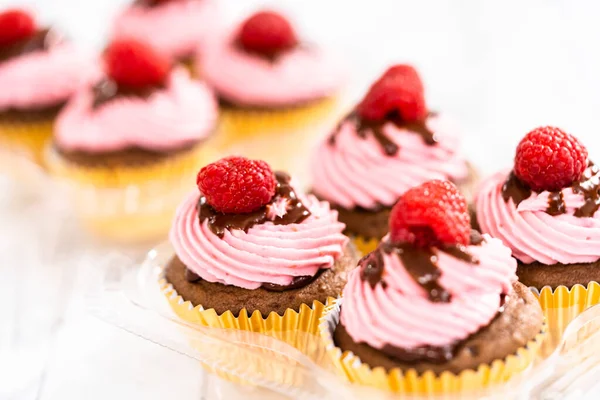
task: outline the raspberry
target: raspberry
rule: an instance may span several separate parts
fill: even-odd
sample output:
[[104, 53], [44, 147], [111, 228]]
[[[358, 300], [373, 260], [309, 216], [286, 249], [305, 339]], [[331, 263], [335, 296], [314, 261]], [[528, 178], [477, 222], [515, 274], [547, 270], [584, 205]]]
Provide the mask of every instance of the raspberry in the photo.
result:
[[107, 49], [105, 53], [105, 59], [108, 75], [118, 84], [122, 86], [136, 89], [145, 87], [162, 85], [165, 81], [170, 69], [170, 61], [156, 52], [149, 46], [139, 41], [127, 39], [113, 41]]
[[290, 49], [297, 45], [297, 37], [290, 23], [284, 17], [277, 13], [270, 11], [262, 11], [248, 18], [242, 25], [240, 30], [238, 39], [240, 43], [245, 50], [271, 56], [283, 51]]
[[239, 214], [252, 212], [269, 203], [274, 196], [277, 184], [276, 178], [270, 167], [265, 161], [251, 160], [244, 157], [230, 156], [202, 168], [197, 177], [197, 184], [200, 191], [205, 197], [209, 205], [219, 212]]
[[570, 185], [581, 177], [587, 166], [588, 153], [586, 148], [573, 136], [555, 127], [539, 127], [530, 132], [522, 139], [517, 148], [515, 157], [514, 172], [517, 177], [535, 191], [557, 191]]
[[17, 9], [12, 9], [0, 13], [0, 46], [10, 45], [27, 38], [33, 35], [36, 31], [37, 27], [34, 18], [28, 13], [23, 10]]
[[467, 202], [465, 198], [452, 182], [437, 180], [433, 180], [408, 190], [398, 201], [391, 211], [389, 223], [392, 242], [398, 243], [410, 243], [418, 247], [461, 245], [468, 245], [471, 231]]
[[362, 101], [358, 106], [358, 112], [360, 116], [368, 120], [377, 121], [383, 120], [391, 115], [395, 115], [403, 121], [409, 122], [423, 120], [427, 115], [427, 108], [425, 102], [423, 85], [419, 76], [415, 69], [411, 66], [407, 65], [397, 65], [388, 69], [382, 77], [373, 84]]

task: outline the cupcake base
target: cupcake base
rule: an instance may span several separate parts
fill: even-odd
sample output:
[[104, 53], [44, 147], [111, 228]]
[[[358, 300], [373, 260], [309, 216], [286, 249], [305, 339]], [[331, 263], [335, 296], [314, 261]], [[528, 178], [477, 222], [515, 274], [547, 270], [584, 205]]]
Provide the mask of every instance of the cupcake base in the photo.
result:
[[504, 312], [497, 317], [486, 327], [472, 335], [462, 343], [456, 355], [450, 361], [439, 364], [428, 362], [407, 363], [399, 361], [381, 351], [363, 343], [355, 343], [340, 322], [334, 332], [334, 343], [344, 351], [352, 352], [364, 362], [372, 366], [379, 366], [389, 371], [395, 368], [403, 370], [413, 369], [420, 374], [431, 371], [437, 374], [447, 371], [457, 374], [468, 369], [476, 370], [480, 364], [489, 364], [498, 359], [504, 359], [507, 355], [514, 354], [523, 347], [541, 331], [543, 324], [543, 315], [536, 298], [525, 286], [517, 282], [513, 286], [514, 290], [505, 300]]
[[517, 274], [520, 282], [527, 286], [537, 288], [538, 290], [546, 286], [555, 289], [560, 286], [564, 286], [569, 288], [579, 284], [580, 285], [586, 286], [591, 282], [600, 282], [600, 261], [592, 263], [586, 263], [566, 264], [558, 263], [551, 265], [547, 265], [536, 262], [529, 264], [518, 262]]
[[84, 226], [97, 236], [108, 240], [131, 243], [155, 240], [165, 235], [168, 231], [175, 211], [181, 200], [194, 187], [188, 176], [196, 174], [200, 167], [216, 158], [216, 155], [204, 141], [187, 149], [169, 154], [155, 154], [145, 151], [129, 150], [117, 153], [99, 154], [66, 153], [49, 146], [46, 159], [49, 171], [56, 177], [64, 181], [72, 197], [74, 207]]
[[0, 147], [8, 153], [27, 159], [38, 165], [43, 166], [43, 152], [46, 144], [52, 136], [54, 121], [59, 111], [62, 107], [62, 104], [51, 108], [36, 110], [11, 110], [0, 112]]
[[180, 296], [189, 301], [195, 306], [201, 305], [206, 309], [214, 309], [217, 314], [222, 314], [228, 311], [237, 317], [244, 308], [249, 315], [257, 311], [264, 315], [268, 315], [272, 312], [282, 316], [289, 308], [298, 312], [303, 304], [311, 304], [315, 301], [325, 304], [328, 298], [340, 295], [346, 282], [347, 273], [356, 267], [356, 258], [353, 251], [348, 248], [345, 253], [334, 265], [331, 269], [324, 270], [311, 282], [302, 288], [287, 290], [280, 292], [269, 291], [262, 288], [252, 290], [200, 280], [192, 283], [186, 279], [186, 266], [175, 256], [167, 265], [165, 273], [166, 280], [170, 283]]

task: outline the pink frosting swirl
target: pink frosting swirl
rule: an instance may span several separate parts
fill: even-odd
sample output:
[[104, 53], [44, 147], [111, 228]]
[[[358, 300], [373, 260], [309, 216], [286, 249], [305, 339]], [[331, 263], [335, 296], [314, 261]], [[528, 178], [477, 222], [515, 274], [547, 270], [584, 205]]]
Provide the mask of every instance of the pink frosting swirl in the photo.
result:
[[[314, 276], [320, 269], [332, 267], [336, 259], [342, 255], [349, 239], [342, 234], [345, 226], [337, 220], [337, 212], [330, 209], [328, 202], [320, 202], [313, 196], [309, 195], [301, 199], [303, 203], [310, 211], [311, 215], [300, 223], [281, 225], [275, 225], [271, 222], [256, 225], [245, 231], [238, 229], [226, 230], [222, 239], [211, 231], [206, 220], [200, 223], [197, 207], [200, 196], [197, 192], [190, 195], [182, 204], [177, 211], [170, 234], [170, 240], [179, 259], [193, 272], [205, 280], [248, 289], [258, 289], [264, 282], [279, 285], [289, 285], [296, 276]], [[281, 214], [281, 210], [273, 210], [277, 214]]]
[[35, 51], [0, 63], [0, 110], [14, 109], [28, 109], [49, 107], [60, 104], [68, 99], [80, 86], [88, 84], [98, 78], [100, 72], [95, 59], [78, 50], [71, 43], [60, 43], [48, 50]]
[[[597, 211], [592, 217], [575, 217], [574, 212], [585, 203], [583, 194], [573, 192], [573, 188], [564, 188], [562, 192], [566, 213], [553, 216], [547, 213], [549, 192], [534, 193], [516, 206], [512, 199], [505, 201], [502, 194], [502, 189], [510, 172], [504, 171], [494, 175], [482, 183], [476, 196], [477, 219], [482, 231], [500, 239], [512, 249], [514, 257], [527, 264], [536, 261], [549, 265], [560, 263], [566, 264], [595, 262], [600, 259], [600, 215]], [[600, 179], [597, 174], [593, 179]]]
[[181, 0], [167, 2], [166, 4], [153, 7], [132, 6], [123, 11], [115, 20], [113, 31], [113, 38], [130, 38], [139, 39], [151, 45], [158, 51], [170, 57], [181, 57], [194, 54], [198, 48], [204, 46], [208, 38], [219, 30], [220, 18], [217, 0]]
[[148, 98], [126, 97], [116, 98], [94, 109], [93, 104], [94, 93], [89, 87], [80, 92], [72, 99], [59, 116], [55, 130], [55, 139], [60, 148], [67, 150], [78, 150], [94, 152], [118, 151], [130, 147], [136, 147], [159, 151], [178, 148], [192, 142], [196, 142], [205, 138], [212, 132], [217, 118], [217, 107], [215, 99], [209, 89], [201, 82], [191, 79], [188, 72], [180, 67], [171, 73], [165, 89], [159, 89]]
[[455, 128], [445, 119], [438, 115], [427, 119], [427, 127], [435, 134], [438, 144], [428, 145], [419, 134], [405, 129], [400, 129], [391, 122], [384, 125], [383, 130], [388, 137], [401, 148], [394, 156], [386, 155], [378, 142], [369, 134], [365, 139], [358, 136], [355, 122], [347, 121], [342, 123], [335, 138], [335, 145], [326, 140], [319, 144], [312, 161], [313, 189], [316, 194], [334, 204], [350, 209], [358, 206], [368, 209], [381, 205], [390, 206], [408, 189], [433, 179], [449, 179], [458, 183], [469, 175], [466, 163], [459, 153], [460, 139]]
[[345, 73], [337, 58], [320, 49], [299, 47], [282, 54], [273, 62], [256, 55], [249, 54], [235, 46], [233, 32], [216, 40], [208, 47], [199, 62], [202, 66], [203, 76], [221, 97], [240, 105], [273, 107], [293, 105], [318, 99], [333, 95], [345, 82]]
[[350, 273], [348, 283], [344, 291], [341, 322], [356, 343], [366, 343], [375, 348], [380, 349], [387, 345], [405, 349], [411, 349], [423, 346], [444, 346], [463, 339], [490, 323], [499, 310], [501, 295], [512, 292], [512, 283], [516, 281], [516, 260], [511, 257], [511, 252], [500, 240], [484, 235], [484, 243], [467, 247], [468, 252], [478, 258], [479, 264], [468, 263], [441, 251], [434, 251], [438, 258], [436, 265], [442, 273], [438, 283], [452, 295], [449, 303], [435, 303], [430, 301], [424, 289], [416, 283], [406, 270], [400, 258], [394, 254], [384, 254], [384, 271], [382, 280], [385, 284], [378, 284], [373, 288], [368, 281], [362, 281], [360, 267]]

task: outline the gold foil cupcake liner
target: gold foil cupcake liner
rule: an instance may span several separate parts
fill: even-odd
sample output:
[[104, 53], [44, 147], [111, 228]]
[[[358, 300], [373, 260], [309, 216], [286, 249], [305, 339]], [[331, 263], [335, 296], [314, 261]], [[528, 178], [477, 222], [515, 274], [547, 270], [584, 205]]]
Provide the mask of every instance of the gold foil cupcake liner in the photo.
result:
[[[229, 329], [238, 331], [237, 335], [263, 334], [262, 339], [268, 343], [261, 347], [255, 343], [261, 336], [253, 335], [253, 352], [248, 351], [243, 344], [250, 342], [242, 337], [239, 341], [242, 347], [235, 349], [222, 349], [214, 348], [210, 351], [225, 353], [219, 358], [238, 363], [242, 362], [246, 363], [246, 374], [259, 379], [267, 379], [272, 382], [294, 386], [302, 385], [303, 380], [307, 378], [298, 371], [297, 365], [291, 359], [289, 365], [282, 366], [282, 359], [273, 364], [273, 357], [286, 357], [282, 354], [267, 349], [271, 348], [274, 338], [304, 353], [317, 357], [316, 353], [323, 352], [322, 347], [315, 338], [318, 332], [320, 319], [326, 306], [334, 302], [335, 298], [329, 298], [325, 304], [315, 300], [311, 306], [303, 304], [298, 311], [289, 309], [281, 316], [274, 312], [265, 317], [259, 311], [249, 314], [244, 308], [236, 317], [230, 310], [220, 315], [213, 309], [205, 309], [201, 306], [193, 306], [191, 302], [185, 301], [165, 278], [161, 276], [159, 285], [171, 308], [179, 318], [189, 323], [212, 328]], [[235, 373], [228, 373], [225, 368], [214, 368], [206, 363], [201, 363], [204, 368], [224, 379], [240, 384], [249, 384], [247, 380]], [[208, 349], [205, 348], [198, 349], [204, 354]]]
[[352, 241], [358, 250], [359, 254], [363, 256], [370, 253], [376, 249], [381, 239], [370, 239], [359, 236], [351, 236]]
[[33, 122], [20, 121], [0, 122], [0, 145], [5, 151], [13, 156], [23, 157], [31, 161], [40, 166], [43, 166], [43, 153], [46, 145], [52, 136], [53, 132], [54, 118], [50, 119]]
[[174, 213], [181, 200], [194, 187], [190, 176], [194, 176], [203, 165], [217, 158], [215, 151], [201, 144], [186, 153], [155, 164], [145, 166], [116, 168], [98, 167], [82, 167], [64, 160], [54, 149], [48, 147], [47, 160], [48, 169], [53, 176], [66, 184], [67, 191], [73, 200], [76, 213], [84, 226], [95, 236], [112, 241], [127, 243], [137, 243], [160, 239], [168, 233]]
[[273, 136], [288, 135], [295, 131], [300, 131], [297, 137], [301, 139], [300, 133], [307, 134], [307, 128], [336, 117], [332, 115], [338, 106], [338, 99], [334, 96], [312, 102], [301, 106], [278, 109], [261, 109], [224, 107], [220, 108], [220, 118], [219, 147], [226, 149], [235, 144], [242, 143], [253, 137], [272, 138]]
[[393, 393], [427, 396], [473, 392], [484, 389], [492, 385], [501, 384], [527, 369], [536, 357], [546, 334], [546, 327], [524, 347], [502, 360], [496, 360], [490, 364], [481, 364], [477, 370], [465, 370], [458, 374], [447, 372], [437, 375], [432, 370], [419, 375], [414, 369], [403, 371], [397, 368], [388, 372], [382, 367], [371, 368], [351, 352], [344, 352], [334, 344], [333, 333], [339, 321], [342, 301], [338, 300], [326, 308], [320, 324], [320, 335], [325, 344], [328, 353], [337, 370], [338, 374], [350, 382], [376, 388]]
[[140, 183], [176, 179], [183, 176], [188, 177], [197, 172], [199, 168], [217, 159], [218, 154], [210, 142], [202, 142], [189, 150], [169, 157], [159, 162], [136, 166], [120, 166], [116, 168], [110, 168], [102, 165], [94, 166], [83, 166], [70, 162], [62, 157], [56, 150], [49, 146], [46, 150], [45, 156], [49, 171], [56, 177], [97, 187], [126, 187]]
[[580, 285], [576, 285], [570, 288], [564, 286], [560, 286], [554, 289], [547, 286], [539, 290], [535, 288], [530, 288], [539, 301], [547, 321], [548, 325], [549, 338], [544, 345], [551, 349], [555, 347], [561, 341], [563, 334], [569, 323], [589, 307], [600, 304], [600, 284], [596, 282], [591, 282], [586, 286]]

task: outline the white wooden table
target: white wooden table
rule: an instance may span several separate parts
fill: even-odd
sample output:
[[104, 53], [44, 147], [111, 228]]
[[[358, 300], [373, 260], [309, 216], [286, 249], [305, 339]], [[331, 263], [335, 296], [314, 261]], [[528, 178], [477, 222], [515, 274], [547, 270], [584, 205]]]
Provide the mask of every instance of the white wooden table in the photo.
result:
[[[557, 124], [578, 135], [595, 155], [599, 146], [600, 72], [600, 26], [597, 21], [600, 5], [595, 1], [542, 0], [489, 2], [475, 0], [403, 1], [282, 1], [276, 2], [294, 13], [303, 29], [313, 38], [324, 41], [346, 55], [349, 68], [355, 72], [351, 93], [358, 94], [389, 62], [413, 61], [423, 73], [430, 104], [451, 114], [462, 123], [466, 136], [465, 151], [486, 173], [510, 164], [517, 141], [527, 130], [542, 124]], [[25, 200], [14, 193], [14, 186], [3, 179], [0, 185], [0, 398], [50, 400], [124, 398], [165, 399], [234, 398], [247, 395], [233, 392], [209, 393], [196, 362], [119, 330], [89, 315], [83, 304], [82, 273], [86, 264], [102, 251], [91, 245], [68, 214], [52, 211], [60, 208], [61, 198], [50, 192]], [[109, 19], [123, 0], [28, 0], [9, 3], [34, 5], [45, 20], [61, 25], [77, 41], [91, 49], [99, 49]], [[222, 0], [229, 18], [263, 1]], [[0, 0], [1, 7], [10, 2]]]

